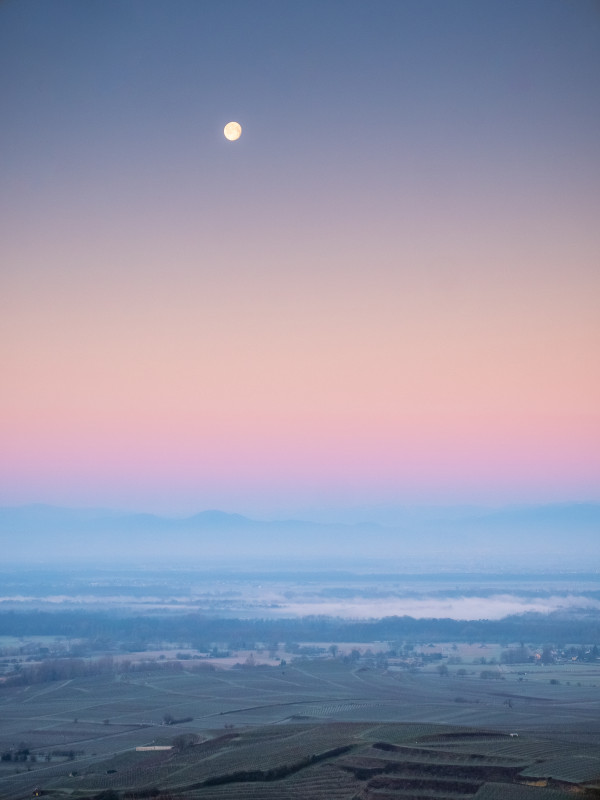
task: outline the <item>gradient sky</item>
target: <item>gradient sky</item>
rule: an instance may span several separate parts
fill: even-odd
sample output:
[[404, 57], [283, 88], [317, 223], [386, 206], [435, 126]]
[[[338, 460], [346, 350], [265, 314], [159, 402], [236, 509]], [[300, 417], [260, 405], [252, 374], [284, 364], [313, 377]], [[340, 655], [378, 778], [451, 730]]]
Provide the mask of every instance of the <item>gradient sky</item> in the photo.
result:
[[[0, 4], [0, 505], [43, 503], [120, 507], [182, 514], [213, 507], [265, 516], [313, 507], [382, 504], [557, 502], [600, 498], [600, 6], [591, 0], [373, 0], [214, 0], [7, 0]], [[226, 142], [222, 126], [233, 118], [244, 127], [240, 141]]]

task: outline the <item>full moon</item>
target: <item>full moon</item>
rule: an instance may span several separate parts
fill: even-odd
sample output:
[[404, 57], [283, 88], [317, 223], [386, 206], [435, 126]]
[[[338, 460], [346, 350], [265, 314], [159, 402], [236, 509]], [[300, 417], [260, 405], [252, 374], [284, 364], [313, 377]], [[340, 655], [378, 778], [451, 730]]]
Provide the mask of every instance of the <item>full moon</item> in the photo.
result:
[[224, 128], [224, 134], [227, 139], [231, 141], [237, 140], [241, 135], [242, 130], [241, 125], [237, 122], [231, 120]]

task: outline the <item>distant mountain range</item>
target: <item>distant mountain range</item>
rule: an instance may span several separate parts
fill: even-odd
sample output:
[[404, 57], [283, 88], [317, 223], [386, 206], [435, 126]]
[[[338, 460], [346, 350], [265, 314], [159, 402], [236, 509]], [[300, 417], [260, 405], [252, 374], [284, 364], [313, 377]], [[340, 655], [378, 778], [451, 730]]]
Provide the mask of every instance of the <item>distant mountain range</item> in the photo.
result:
[[4, 564], [75, 562], [167, 564], [250, 563], [272, 564], [309, 563], [326, 567], [384, 563], [395, 569], [426, 571], [437, 569], [582, 569], [600, 569], [600, 503], [571, 503], [550, 505], [511, 507], [496, 510], [467, 508], [462, 512], [454, 508], [434, 514], [431, 509], [411, 510], [400, 524], [388, 525], [366, 522], [356, 524], [322, 523], [300, 520], [260, 521], [211, 509], [185, 518], [173, 518], [146, 513], [131, 513], [105, 509], [78, 509], [39, 505], [0, 508], [0, 534]]

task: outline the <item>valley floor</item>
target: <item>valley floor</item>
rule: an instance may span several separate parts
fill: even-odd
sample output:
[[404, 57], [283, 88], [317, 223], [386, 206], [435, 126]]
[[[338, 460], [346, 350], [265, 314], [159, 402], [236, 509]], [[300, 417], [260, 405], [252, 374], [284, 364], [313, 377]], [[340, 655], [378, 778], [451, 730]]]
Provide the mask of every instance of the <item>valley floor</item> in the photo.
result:
[[[217, 800], [293, 798], [454, 800], [556, 799], [573, 790], [600, 784], [600, 666], [579, 664], [539, 668], [503, 667], [500, 680], [485, 679], [479, 669], [415, 672], [350, 663], [339, 658], [303, 659], [276, 666], [242, 666], [226, 670], [207, 664], [203, 668], [112, 674], [0, 688], [1, 733], [0, 796], [13, 800], [31, 797], [36, 790], [57, 798], [152, 796]], [[172, 746], [170, 750], [135, 750], [143, 746]]]

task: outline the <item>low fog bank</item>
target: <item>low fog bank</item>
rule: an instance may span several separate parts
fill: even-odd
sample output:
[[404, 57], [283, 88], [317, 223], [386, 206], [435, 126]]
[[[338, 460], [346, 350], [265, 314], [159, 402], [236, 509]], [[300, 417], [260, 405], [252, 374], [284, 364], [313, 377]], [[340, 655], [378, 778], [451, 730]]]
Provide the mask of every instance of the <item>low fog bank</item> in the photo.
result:
[[499, 620], [511, 615], [534, 612], [544, 614], [560, 613], [572, 615], [581, 612], [600, 615], [600, 575], [595, 573], [523, 574], [418, 574], [327, 572], [244, 572], [207, 570], [88, 570], [77, 571], [37, 570], [22, 571], [16, 570], [0, 573], [0, 610], [26, 610], [97, 609], [144, 613], [195, 613], [225, 617], [275, 619], [317, 616], [354, 620], [380, 619], [385, 617], [444, 618], [459, 620]]
[[327, 601], [311, 598], [290, 603], [275, 596], [270, 597], [268, 602], [228, 603], [214, 603], [188, 602], [182, 598], [173, 597], [166, 603], [159, 598], [151, 596], [134, 599], [126, 595], [109, 596], [99, 600], [95, 595], [52, 595], [40, 598], [29, 595], [3, 596], [0, 600], [0, 609], [63, 608], [112, 608], [158, 610], [198, 610], [249, 619], [256, 618], [296, 618], [322, 616], [350, 620], [368, 620], [396, 616], [406, 616], [418, 619], [443, 618], [458, 620], [500, 620], [510, 616], [532, 612], [545, 613], [579, 611], [600, 613], [600, 597], [592, 598], [580, 595], [561, 595], [536, 600], [508, 594], [486, 597], [430, 598], [415, 599], [395, 598], [376, 600]]
[[556, 596], [537, 600], [504, 594], [488, 597], [430, 598], [412, 599], [401, 598], [384, 601], [367, 601], [300, 603], [289, 603], [278, 610], [282, 615], [289, 616], [324, 615], [348, 619], [371, 619], [394, 616], [407, 616], [419, 619], [430, 618], [448, 618], [458, 620], [500, 620], [509, 616], [533, 611], [543, 613], [574, 610], [591, 610], [600, 611], [600, 599], [574, 595]]

